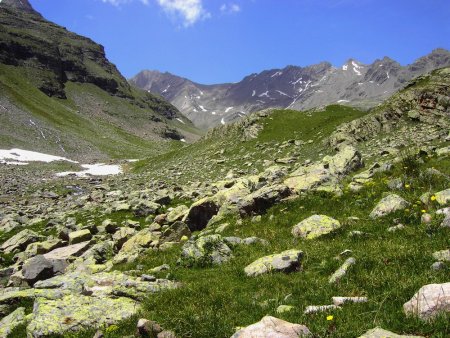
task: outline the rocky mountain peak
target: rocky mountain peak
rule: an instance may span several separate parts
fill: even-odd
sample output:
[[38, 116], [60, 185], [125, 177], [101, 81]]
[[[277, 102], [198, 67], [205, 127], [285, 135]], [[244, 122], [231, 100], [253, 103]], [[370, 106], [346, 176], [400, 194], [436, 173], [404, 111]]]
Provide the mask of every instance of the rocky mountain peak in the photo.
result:
[[37, 14], [37, 13], [33, 8], [29, 2], [28, 0], [0, 0], [0, 6], [3, 7], [7, 7], [22, 11], [29, 13]]

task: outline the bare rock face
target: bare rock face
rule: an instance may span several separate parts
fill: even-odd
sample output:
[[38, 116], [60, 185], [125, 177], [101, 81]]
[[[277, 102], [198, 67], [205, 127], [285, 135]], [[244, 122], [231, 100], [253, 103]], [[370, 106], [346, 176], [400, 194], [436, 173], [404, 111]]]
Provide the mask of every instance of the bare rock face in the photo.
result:
[[422, 338], [422, 336], [403, 335], [399, 335], [381, 328], [377, 327], [366, 332], [366, 333], [359, 337], [360, 338], [388, 338], [386, 337], [393, 338]]
[[408, 302], [403, 305], [404, 312], [408, 315], [418, 316], [420, 319], [429, 320], [442, 313], [446, 313], [450, 312], [450, 282], [446, 283], [440, 284], [429, 284], [422, 287]]
[[32, 13], [37, 14], [37, 13], [33, 8], [29, 2], [28, 0], [2, 0], [0, 3], [1, 6], [8, 7], [16, 10], [20, 10], [28, 13]]
[[242, 329], [235, 333], [231, 338], [242, 338], [265, 337], [289, 338], [308, 337], [312, 337], [312, 334], [306, 326], [298, 324], [294, 324], [277, 318], [269, 316], [264, 316], [261, 321]]

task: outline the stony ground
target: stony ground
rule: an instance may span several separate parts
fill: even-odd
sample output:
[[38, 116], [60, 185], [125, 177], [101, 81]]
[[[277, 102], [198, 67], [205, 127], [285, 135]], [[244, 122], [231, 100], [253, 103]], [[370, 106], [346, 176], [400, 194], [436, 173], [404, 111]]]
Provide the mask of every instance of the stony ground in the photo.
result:
[[450, 153], [448, 97], [439, 86], [431, 97], [421, 89], [396, 96], [390, 104], [368, 115], [349, 108], [333, 107], [320, 112], [261, 112], [236, 125], [213, 131], [204, 140], [180, 150], [138, 163], [124, 174], [110, 177], [55, 178], [53, 174], [65, 164], [25, 167], [0, 166], [1, 190], [0, 207], [0, 314], [0, 337], [131, 337], [135, 336], [166, 337], [398, 337], [448, 337], [450, 302], [449, 258], [450, 218]]

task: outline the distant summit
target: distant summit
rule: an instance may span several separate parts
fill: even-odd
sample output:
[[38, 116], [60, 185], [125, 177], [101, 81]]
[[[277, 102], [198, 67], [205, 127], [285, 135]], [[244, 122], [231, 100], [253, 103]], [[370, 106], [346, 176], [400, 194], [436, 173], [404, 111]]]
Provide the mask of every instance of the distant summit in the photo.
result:
[[371, 64], [364, 64], [353, 58], [348, 59], [342, 66], [335, 67], [329, 61], [305, 67], [289, 66], [282, 69], [271, 69], [247, 76], [241, 81], [237, 83], [202, 85], [176, 75], [154, 71], [143, 71], [130, 80], [133, 85], [162, 96], [173, 104], [198, 127], [206, 129], [217, 125], [227, 123], [253, 112], [270, 108], [285, 108], [302, 110], [334, 104], [344, 104], [366, 109], [376, 106], [403, 87], [412, 79], [435, 69], [450, 66], [450, 52], [440, 48], [404, 67], [396, 61], [388, 57], [376, 60]]
[[39, 13], [35, 11], [31, 5], [28, 0], [0, 0], [0, 7], [7, 7], [23, 11], [28, 13], [39, 14]]

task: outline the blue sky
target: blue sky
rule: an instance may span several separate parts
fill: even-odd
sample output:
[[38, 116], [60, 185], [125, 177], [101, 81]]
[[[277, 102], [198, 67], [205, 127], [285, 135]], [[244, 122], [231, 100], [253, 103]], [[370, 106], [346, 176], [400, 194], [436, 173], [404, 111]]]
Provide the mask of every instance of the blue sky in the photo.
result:
[[450, 49], [450, 0], [183, 0], [30, 0], [31, 5], [48, 19], [82, 35], [89, 37], [104, 46], [108, 57], [127, 78], [144, 69], [167, 71], [205, 84], [240, 81], [246, 75], [266, 69], [281, 68], [287, 65], [305, 66], [327, 60], [339, 66], [351, 57], [368, 64], [387, 55], [403, 64], [407, 64], [439, 47]]

